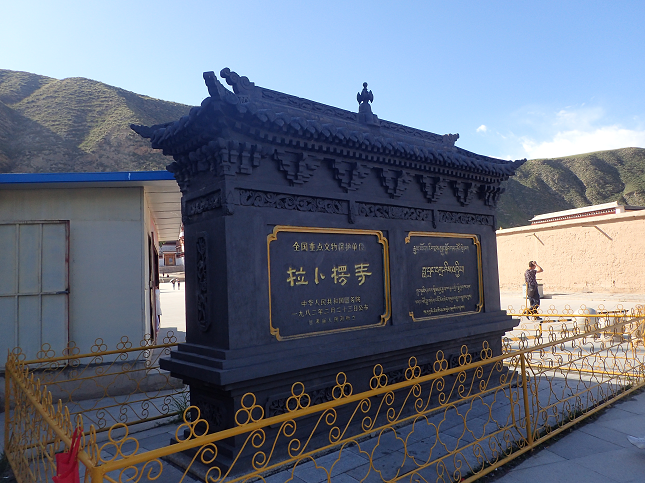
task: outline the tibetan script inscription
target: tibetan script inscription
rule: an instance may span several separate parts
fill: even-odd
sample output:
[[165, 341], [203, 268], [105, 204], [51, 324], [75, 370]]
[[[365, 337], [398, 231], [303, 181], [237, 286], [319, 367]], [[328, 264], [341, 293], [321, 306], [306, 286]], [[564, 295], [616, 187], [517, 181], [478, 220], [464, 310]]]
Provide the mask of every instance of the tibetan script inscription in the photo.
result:
[[382, 326], [390, 317], [390, 300], [388, 244], [381, 231], [277, 226], [267, 238], [270, 306], [270, 331], [278, 340], [282, 340]]
[[415, 322], [439, 318], [480, 312], [483, 304], [483, 296], [481, 262], [481, 248], [477, 235], [462, 235], [443, 233], [410, 232], [406, 238], [406, 257], [408, 265], [409, 283], [408, 287], [409, 314]]

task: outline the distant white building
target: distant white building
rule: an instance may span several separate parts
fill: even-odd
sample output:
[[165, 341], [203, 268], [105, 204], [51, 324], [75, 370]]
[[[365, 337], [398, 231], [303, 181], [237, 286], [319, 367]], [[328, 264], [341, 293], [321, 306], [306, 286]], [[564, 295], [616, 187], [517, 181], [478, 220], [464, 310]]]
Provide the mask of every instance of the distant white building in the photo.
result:
[[168, 267], [183, 266], [184, 264], [183, 244], [178, 241], [176, 242], [166, 242], [161, 245], [159, 253], [159, 267]]
[[159, 273], [157, 248], [160, 242], [176, 241], [180, 235], [181, 218], [180, 191], [172, 175], [165, 171], [146, 172], [90, 173], [0, 174], [0, 319], [3, 335], [0, 339], [0, 354], [6, 354], [8, 349], [20, 346], [28, 359], [35, 358], [43, 343], [50, 343], [57, 354], [73, 340], [82, 352], [87, 352], [99, 337], [112, 349], [125, 335], [134, 345], [155, 333], [157, 322]]
[[530, 221], [531, 225], [584, 218], [595, 216], [617, 214], [626, 213], [626, 212], [643, 210], [643, 207], [625, 205], [621, 205], [616, 201], [608, 203], [588, 206], [580, 208], [548, 213], [534, 216]]

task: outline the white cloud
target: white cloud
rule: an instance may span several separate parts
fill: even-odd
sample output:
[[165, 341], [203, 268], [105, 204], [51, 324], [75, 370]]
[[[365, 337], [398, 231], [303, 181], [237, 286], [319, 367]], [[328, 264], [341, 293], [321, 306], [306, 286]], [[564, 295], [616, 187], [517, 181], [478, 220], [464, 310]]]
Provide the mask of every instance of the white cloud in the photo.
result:
[[487, 130], [487, 126], [483, 124], [476, 129], [476, 132], [486, 132]]
[[588, 129], [574, 129], [557, 132], [551, 140], [539, 142], [529, 139], [523, 139], [522, 145], [529, 159], [560, 157], [598, 151], [630, 147], [645, 147], [645, 130], [631, 130], [615, 125]]
[[556, 118], [553, 123], [554, 126], [563, 129], [578, 129], [587, 130], [591, 128], [594, 123], [602, 119], [605, 113], [603, 109], [599, 107], [587, 107], [583, 106], [577, 109], [569, 107], [561, 110], [556, 113]]
[[523, 155], [530, 159], [560, 157], [598, 151], [630, 147], [645, 147], [645, 127], [641, 121], [630, 119], [627, 123], [631, 125], [627, 126], [606, 118], [605, 110], [601, 107], [582, 105], [568, 107], [548, 113], [532, 105], [530, 112], [525, 111], [518, 123], [527, 131], [533, 131], [520, 136], [510, 136], [522, 147]]

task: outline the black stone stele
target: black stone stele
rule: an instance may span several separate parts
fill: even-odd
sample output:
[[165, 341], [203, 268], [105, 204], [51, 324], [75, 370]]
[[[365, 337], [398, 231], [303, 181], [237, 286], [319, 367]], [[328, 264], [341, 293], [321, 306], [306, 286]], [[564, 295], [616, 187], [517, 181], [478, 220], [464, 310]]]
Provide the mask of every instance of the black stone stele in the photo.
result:
[[213, 431], [231, 427], [242, 396], [252, 391], [268, 416], [283, 413], [294, 382], [300, 381], [316, 403], [330, 400], [337, 372], [344, 371], [355, 393], [367, 389], [374, 365], [381, 363], [391, 383], [398, 381], [412, 355], [428, 373], [440, 349], [448, 360], [456, 361], [465, 343], [476, 360], [486, 340], [495, 355], [501, 354], [501, 337], [514, 323], [500, 308], [495, 231], [495, 206], [503, 190], [501, 185], [525, 160], [513, 162], [478, 155], [456, 147], [457, 134], [438, 135], [380, 119], [372, 111], [373, 96], [366, 83], [357, 96], [359, 112], [351, 112], [260, 87], [226, 68], [220, 73], [233, 92], [223, 86], [212, 71], [203, 74], [210, 95], [187, 116], [165, 125], [131, 127], [174, 160], [168, 167], [181, 187], [185, 245], [187, 341], [161, 366], [191, 385], [191, 402], [200, 406]]

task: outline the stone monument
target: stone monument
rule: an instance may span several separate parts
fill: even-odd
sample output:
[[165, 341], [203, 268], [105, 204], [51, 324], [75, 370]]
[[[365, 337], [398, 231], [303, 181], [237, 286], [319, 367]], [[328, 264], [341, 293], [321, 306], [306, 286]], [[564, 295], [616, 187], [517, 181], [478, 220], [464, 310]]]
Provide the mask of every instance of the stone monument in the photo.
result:
[[131, 127], [174, 160], [168, 167], [181, 188], [185, 244], [187, 338], [162, 366], [191, 386], [191, 403], [198, 406], [214, 431], [234, 426], [234, 415], [244, 394], [252, 391], [268, 417], [285, 412], [293, 383], [302, 381], [314, 404], [331, 400], [337, 374], [343, 370], [355, 393], [368, 389], [374, 365], [381, 364], [391, 383], [403, 380], [410, 356], [414, 356], [422, 374], [431, 372], [438, 350], [455, 366], [465, 344], [476, 359], [481, 350], [493, 355], [501, 354], [501, 337], [514, 323], [500, 308], [495, 231], [495, 206], [503, 190], [500, 186], [524, 161], [511, 162], [479, 155], [456, 147], [457, 134], [438, 135], [380, 119], [370, 109], [374, 97], [366, 82], [357, 96], [359, 112], [352, 112], [264, 88], [225, 68], [219, 74], [234, 91], [229, 91], [211, 71], [203, 74], [210, 95], [187, 116], [165, 125]]

